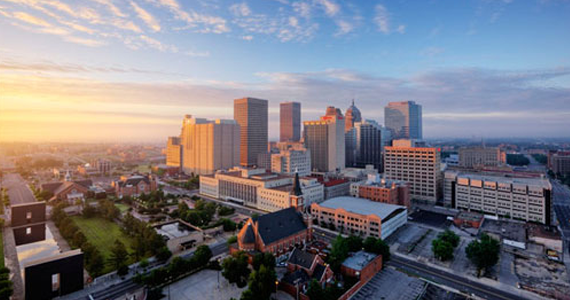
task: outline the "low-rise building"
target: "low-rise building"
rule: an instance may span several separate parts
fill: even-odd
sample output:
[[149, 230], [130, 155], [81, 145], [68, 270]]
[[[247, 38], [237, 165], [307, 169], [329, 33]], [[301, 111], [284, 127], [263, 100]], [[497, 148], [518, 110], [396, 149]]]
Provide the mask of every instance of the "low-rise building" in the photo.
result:
[[143, 193], [147, 194], [153, 191], [157, 191], [157, 183], [155, 177], [151, 175], [144, 175], [136, 174], [129, 176], [123, 176], [118, 180], [112, 182], [112, 185], [115, 190], [115, 193], [117, 197], [121, 198], [125, 196], [137, 196]]
[[327, 282], [331, 281], [334, 275], [334, 274], [329, 265], [325, 263], [323, 259], [318, 255], [294, 248], [287, 261], [287, 272], [283, 277], [279, 283], [279, 288], [289, 294], [293, 297], [297, 297], [298, 294], [305, 293], [308, 289], [310, 282], [314, 279], [324, 288]]
[[336, 230], [366, 237], [370, 236], [384, 239], [391, 235], [392, 233], [407, 222], [407, 208], [404, 206], [395, 205], [372, 201], [367, 199], [351, 197], [337, 197], [317, 204], [317, 203], [312, 204], [310, 211], [312, 218], [320, 224], [333, 224]]
[[462, 227], [479, 228], [483, 222], [484, 220], [484, 215], [475, 212], [461, 211], [454, 217], [453, 221], [454, 223], [457, 227]]
[[271, 171], [273, 172], [292, 176], [293, 174], [297, 173], [301, 176], [309, 176], [311, 173], [311, 155], [309, 150], [293, 149], [289, 149], [287, 150], [282, 150], [278, 153], [271, 154]]
[[560, 151], [552, 153], [549, 152], [548, 157], [548, 166], [555, 174], [559, 174], [563, 175], [570, 174], [570, 151]]
[[78, 200], [84, 201], [91, 193], [90, 189], [93, 185], [92, 180], [88, 179], [86, 180], [82, 180], [72, 181], [68, 180], [61, 182], [47, 183], [41, 185], [41, 191], [46, 191], [50, 192], [53, 196], [48, 200], [51, 201], [59, 200], [62, 201], [66, 201], [70, 204], [74, 204]]
[[325, 196], [325, 200], [337, 197], [346, 196], [350, 194], [350, 181], [346, 179], [342, 178], [338, 178], [320, 175], [311, 175], [310, 178], [316, 178], [319, 182], [324, 185]]
[[203, 230], [181, 220], [176, 220], [158, 224], [153, 226], [157, 233], [163, 237], [167, 246], [172, 253], [176, 253], [193, 247], [197, 244], [203, 242], [204, 238], [204, 234]]
[[500, 216], [550, 225], [552, 220], [551, 185], [547, 179], [539, 178], [519, 178], [492, 176], [480, 174], [464, 173], [453, 171], [447, 171], [445, 177], [445, 199], [449, 199], [452, 208], [479, 212], [492, 215]]
[[340, 299], [350, 299], [353, 295], [382, 269], [382, 256], [363, 251], [359, 251], [355, 253], [353, 253], [341, 264], [341, 274], [346, 277], [352, 277], [358, 280], [355, 285], [350, 288]]
[[292, 250], [295, 245], [303, 245], [308, 241], [312, 239], [311, 224], [304, 220], [302, 214], [292, 207], [256, 217], [247, 220], [237, 236], [237, 245], [230, 246], [230, 252], [243, 251], [251, 255], [260, 252], [270, 252], [276, 255], [281, 255]]
[[378, 202], [404, 206], [410, 209], [411, 207], [409, 186], [407, 182], [396, 180], [387, 180], [377, 175], [369, 175], [367, 180], [351, 184], [351, 196], [363, 198]]
[[[235, 202], [246, 206], [268, 211], [274, 211], [289, 207], [292, 200], [290, 196], [294, 183], [294, 177], [292, 176], [279, 174], [268, 172], [264, 169], [236, 167], [228, 171], [219, 171], [212, 175], [204, 175], [200, 176], [200, 193], [204, 195], [227, 201]], [[300, 186], [304, 201], [303, 205], [307, 206], [311, 203], [323, 201], [324, 191], [323, 185], [313, 178], [299, 178]]]
[[492, 147], [467, 147], [463, 148], [460, 148], [458, 153], [459, 155], [459, 165], [463, 167], [470, 168], [477, 166], [498, 166], [502, 165], [506, 163], [506, 154], [500, 148]]

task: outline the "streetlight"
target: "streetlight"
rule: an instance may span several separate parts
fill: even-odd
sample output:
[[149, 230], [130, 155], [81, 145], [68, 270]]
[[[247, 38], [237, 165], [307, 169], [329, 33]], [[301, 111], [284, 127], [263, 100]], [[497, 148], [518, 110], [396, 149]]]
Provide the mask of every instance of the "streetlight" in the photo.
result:
[[279, 281], [276, 280], [275, 283], [275, 299], [277, 299], [277, 294]]

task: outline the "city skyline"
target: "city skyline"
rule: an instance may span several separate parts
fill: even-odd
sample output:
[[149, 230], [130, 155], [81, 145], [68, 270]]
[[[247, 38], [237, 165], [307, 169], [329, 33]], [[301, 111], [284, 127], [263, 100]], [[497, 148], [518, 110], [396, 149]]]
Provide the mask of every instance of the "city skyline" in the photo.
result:
[[379, 1], [357, 4], [336, 0], [240, 2], [185, 2], [172, 0], [138, 1], [24, 1], [0, 0], [0, 79], [1, 97], [0, 141], [66, 141], [89, 142], [144, 141], [157, 142], [180, 130], [179, 119], [187, 114], [210, 119], [231, 119], [233, 98], [251, 97], [269, 100], [269, 138], [276, 141], [279, 135], [279, 102], [295, 101], [302, 104], [302, 121], [317, 119], [330, 104], [346, 112], [353, 98], [364, 117], [384, 124], [383, 107], [393, 101], [414, 101], [423, 106], [424, 136], [428, 138], [449, 137], [568, 137], [570, 123], [570, 59], [566, 51], [570, 45], [565, 30], [570, 24], [566, 17], [570, 8], [568, 1], [541, 1], [395, 2]]

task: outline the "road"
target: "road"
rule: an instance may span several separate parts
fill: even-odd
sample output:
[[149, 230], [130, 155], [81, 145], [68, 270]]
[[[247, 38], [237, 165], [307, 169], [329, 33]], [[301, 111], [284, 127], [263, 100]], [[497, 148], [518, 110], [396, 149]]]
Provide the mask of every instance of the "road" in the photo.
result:
[[570, 189], [566, 186], [561, 184], [555, 180], [550, 180], [553, 188], [553, 193], [552, 197], [553, 201], [553, 205], [555, 212], [562, 234], [564, 241], [564, 251], [568, 251], [570, 247]]
[[471, 295], [475, 295], [484, 299], [501, 299], [510, 300], [515, 299], [517, 300], [530, 299], [501, 290], [475, 281], [460, 277], [455, 274], [437, 269], [412, 260], [407, 259], [393, 255], [387, 264], [395, 267], [404, 271], [414, 273], [424, 278], [434, 282], [440, 283]]
[[2, 186], [7, 188], [10, 199], [11, 205], [27, 203], [36, 202], [36, 200], [32, 192], [23, 178], [19, 174], [13, 173], [3, 175], [3, 182]]

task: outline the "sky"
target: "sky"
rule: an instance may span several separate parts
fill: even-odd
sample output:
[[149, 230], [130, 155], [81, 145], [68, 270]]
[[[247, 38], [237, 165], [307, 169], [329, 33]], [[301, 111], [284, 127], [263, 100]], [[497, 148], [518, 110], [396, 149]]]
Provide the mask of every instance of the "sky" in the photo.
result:
[[570, 0], [428, 0], [424, 1], [259, 0], [236, 1], [204, 0], [0, 0], [0, 141], [158, 142], [179, 134], [183, 115], [190, 114], [202, 118], [233, 118], [233, 99], [250, 96], [269, 100], [270, 139], [278, 139], [279, 102], [296, 101], [302, 103], [302, 120], [318, 119], [329, 104], [346, 110], [353, 99], [365, 118], [383, 123], [383, 108], [390, 101], [414, 100], [423, 106], [424, 138], [463, 137], [570, 137]]

